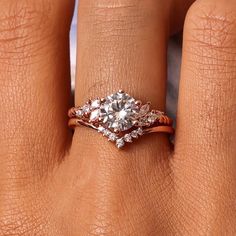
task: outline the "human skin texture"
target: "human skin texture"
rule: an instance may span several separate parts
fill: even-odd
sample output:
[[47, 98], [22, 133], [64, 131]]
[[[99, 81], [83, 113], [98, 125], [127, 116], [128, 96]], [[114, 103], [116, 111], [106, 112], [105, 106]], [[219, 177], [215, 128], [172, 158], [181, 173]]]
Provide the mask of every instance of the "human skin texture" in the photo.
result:
[[[1, 0], [0, 5], [0, 183], [0, 236], [7, 236], [106, 236], [158, 236], [236, 235], [236, 52], [236, 0], [199, 0], [195, 1], [175, 0], [80, 0], [78, 18], [78, 56], [75, 95], [75, 104], [71, 103], [70, 84], [69, 47], [69, 29], [74, 6], [74, 1], [54, 0]], [[90, 97], [101, 97], [116, 91], [121, 88], [133, 96], [143, 101], [150, 101], [155, 109], [164, 110], [166, 97], [167, 58], [167, 44], [169, 37], [184, 28], [183, 50], [175, 142], [174, 148], [170, 143], [167, 134], [151, 134], [143, 137], [121, 150], [94, 131], [84, 127], [77, 127], [73, 136], [67, 125], [67, 111], [70, 106], [83, 104]]]

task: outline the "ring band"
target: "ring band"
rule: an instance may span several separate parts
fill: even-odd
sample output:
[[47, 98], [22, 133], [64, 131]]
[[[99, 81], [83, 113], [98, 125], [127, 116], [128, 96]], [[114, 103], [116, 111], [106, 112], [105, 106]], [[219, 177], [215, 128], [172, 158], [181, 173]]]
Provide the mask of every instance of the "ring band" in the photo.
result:
[[109, 141], [115, 142], [118, 148], [122, 148], [126, 143], [130, 143], [134, 140], [145, 134], [154, 133], [161, 133], [174, 134], [173, 122], [172, 119], [167, 116], [162, 112], [158, 110], [150, 110], [150, 103], [142, 104], [141, 100], [136, 100], [132, 97], [120, 89], [119, 91], [104, 98], [98, 98], [94, 100], [90, 100], [84, 105], [80, 107], [73, 107], [67, 112], [70, 119], [68, 124], [70, 128], [74, 128], [81, 125], [95, 130], [107, 137]]

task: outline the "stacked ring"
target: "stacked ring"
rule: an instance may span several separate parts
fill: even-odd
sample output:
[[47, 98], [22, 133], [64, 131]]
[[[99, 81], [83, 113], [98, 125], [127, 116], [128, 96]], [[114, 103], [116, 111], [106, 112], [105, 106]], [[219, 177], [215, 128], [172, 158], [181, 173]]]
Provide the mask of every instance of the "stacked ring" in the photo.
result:
[[159, 132], [170, 134], [174, 134], [173, 121], [161, 111], [149, 109], [151, 105], [149, 102], [144, 104], [139, 100], [136, 100], [128, 94], [121, 90], [104, 98], [98, 98], [93, 100], [89, 100], [87, 103], [80, 107], [74, 107], [69, 110], [68, 115], [70, 119], [69, 122], [69, 126], [73, 128], [82, 125], [96, 130], [100, 133], [107, 137], [109, 141], [115, 142], [117, 147], [120, 148], [124, 147], [126, 143], [130, 143], [134, 140], [145, 134]]

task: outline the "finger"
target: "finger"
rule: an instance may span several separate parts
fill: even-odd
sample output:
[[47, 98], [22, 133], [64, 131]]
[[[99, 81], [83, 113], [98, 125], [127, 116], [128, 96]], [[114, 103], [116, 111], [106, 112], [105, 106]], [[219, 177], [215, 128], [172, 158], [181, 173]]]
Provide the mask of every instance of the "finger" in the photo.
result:
[[[165, 110], [166, 86], [166, 48], [169, 32], [169, 14], [171, 3], [162, 4], [152, 1], [138, 3], [135, 1], [126, 2], [122, 1], [118, 3], [113, 1], [108, 4], [103, 2], [90, 1], [89, 5], [86, 1], [80, 1], [79, 19], [78, 64], [78, 78], [76, 88], [76, 105], [83, 104], [89, 98], [102, 97], [116, 91], [121, 88], [136, 98], [145, 102], [150, 101], [153, 107], [161, 110]], [[165, 149], [168, 145], [167, 136], [158, 135], [151, 137], [154, 144], [150, 144], [150, 138], [144, 138], [143, 142], [137, 148], [141, 150], [148, 150], [147, 145], [153, 147], [148, 151], [155, 155], [160, 145]], [[83, 140], [78, 139], [75, 143], [77, 149], [81, 148], [76, 144], [85, 142], [84, 137], [94, 133], [92, 132], [87, 132], [87, 129], [76, 130], [75, 137], [83, 137]], [[110, 148], [112, 144], [107, 144], [105, 140], [98, 135], [92, 137], [95, 141], [95, 151], [101, 144]], [[87, 143], [91, 144], [91, 140]]]
[[[165, 104], [166, 64], [166, 49], [169, 33], [170, 2], [161, 3], [153, 0], [145, 1], [92, 1], [81, 0], [79, 9], [78, 56], [78, 61], [75, 105], [81, 105], [89, 98], [103, 97], [117, 91], [120, 87], [136, 98], [145, 102], [150, 101], [154, 108], [164, 110]], [[141, 235], [149, 235], [159, 230], [148, 226], [165, 214], [162, 193], [166, 186], [169, 190], [169, 174], [167, 156], [170, 150], [167, 135], [152, 135], [144, 137], [138, 142], [132, 144], [122, 151], [118, 151], [114, 144], [110, 143], [98, 133], [83, 127], [78, 127], [75, 132], [70, 158], [68, 158], [68, 175], [73, 176], [73, 183], [78, 187], [73, 192], [71, 204], [73, 215], [77, 215], [75, 227], [76, 231], [88, 230], [93, 233], [102, 232], [110, 234], [109, 229], [122, 235], [131, 234], [132, 229], [131, 225], [138, 225], [140, 221], [139, 212], [148, 217], [145, 228], [149, 230]], [[161, 201], [155, 201], [156, 207], [154, 211], [150, 213], [149, 207], [142, 207], [138, 202], [147, 201], [149, 206], [155, 198]], [[117, 207], [121, 204], [127, 205], [127, 210], [120, 212]], [[130, 226], [119, 230], [119, 223]], [[130, 193], [122, 204], [123, 194]], [[149, 193], [153, 193], [150, 201], [145, 198]], [[131, 196], [138, 198], [133, 205]], [[130, 215], [134, 222], [125, 221]], [[147, 184], [147, 179], [153, 180], [152, 185]], [[88, 229], [92, 223], [96, 228]], [[160, 193], [159, 197], [153, 192]], [[72, 207], [76, 205], [76, 210]], [[115, 216], [110, 219], [110, 215]]]
[[170, 16], [170, 32], [172, 35], [178, 33], [176, 32], [182, 31], [185, 18], [187, 12], [189, 8], [195, 0], [173, 0], [172, 4], [172, 8]]
[[[236, 133], [236, 75], [235, 71], [236, 63], [236, 5], [235, 1], [211, 0], [204, 1], [199, 0], [192, 7], [188, 14], [185, 25], [182, 74], [180, 88], [180, 93], [178, 115], [177, 121], [178, 125], [176, 136], [176, 156], [174, 160], [173, 159], [180, 186], [188, 192], [186, 197], [188, 209], [199, 209], [200, 214], [204, 214], [205, 209], [210, 209], [213, 205], [217, 207], [217, 212], [222, 215], [222, 211], [226, 212], [225, 219], [232, 219], [233, 209], [235, 212], [235, 207], [228, 207], [235, 205], [232, 201], [236, 195], [235, 189], [236, 179], [235, 171], [236, 163], [235, 155]], [[208, 218], [204, 217], [194, 220], [194, 222], [199, 222], [196, 227], [202, 224], [209, 225]], [[222, 196], [227, 193], [227, 203], [223, 203]], [[220, 216], [214, 225], [219, 225], [219, 221], [223, 219]], [[233, 221], [229, 220], [226, 224], [230, 227]], [[194, 201], [194, 196], [198, 196], [198, 200]], [[190, 202], [195, 203], [194, 207]]]
[[[69, 29], [71, 17], [73, 9], [73, 1], [30, 1], [26, 0], [20, 1], [1, 1], [0, 6], [0, 102], [0, 147], [1, 175], [7, 175], [12, 168], [15, 170], [11, 174], [16, 174], [16, 168], [20, 169], [22, 175], [31, 175], [40, 176], [53, 166], [52, 165], [63, 153], [67, 138], [66, 120], [65, 116], [68, 105], [70, 92], [69, 79]], [[31, 170], [24, 172], [26, 168]]]

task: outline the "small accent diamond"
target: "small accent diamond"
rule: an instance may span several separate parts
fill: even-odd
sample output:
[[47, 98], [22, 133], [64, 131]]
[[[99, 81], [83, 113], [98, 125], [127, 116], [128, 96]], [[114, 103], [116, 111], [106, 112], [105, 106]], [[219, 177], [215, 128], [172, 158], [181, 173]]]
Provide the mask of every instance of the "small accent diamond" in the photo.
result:
[[131, 136], [134, 138], [138, 138], [138, 134], [137, 130], [133, 130], [131, 133]]
[[111, 133], [109, 136], [109, 140], [112, 141], [116, 141], [117, 139], [117, 137], [115, 133]]
[[125, 141], [131, 143], [132, 141], [132, 139], [131, 134], [125, 134], [124, 139]]
[[143, 135], [143, 131], [142, 128], [138, 128], [137, 131], [137, 132], [141, 137]]
[[83, 106], [82, 109], [84, 113], [88, 113], [90, 110], [90, 105], [87, 104]]
[[125, 144], [124, 140], [122, 139], [124, 138], [121, 138], [116, 140], [116, 145], [118, 148], [122, 148]]
[[147, 121], [151, 123], [151, 124], [155, 122], [157, 120], [158, 116], [157, 114], [153, 113], [149, 113], [148, 116], [147, 120], [149, 120]]
[[82, 109], [79, 109], [75, 112], [77, 117], [82, 117], [84, 113]]
[[100, 106], [100, 100], [98, 99], [94, 100], [91, 102], [91, 107], [94, 108], [99, 108]]
[[101, 133], [103, 133], [105, 130], [105, 128], [101, 126], [98, 127], [98, 132]]
[[105, 137], [106, 136], [109, 137], [109, 136], [111, 133], [112, 132], [107, 129], [105, 129], [103, 133]]

